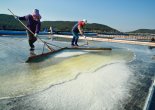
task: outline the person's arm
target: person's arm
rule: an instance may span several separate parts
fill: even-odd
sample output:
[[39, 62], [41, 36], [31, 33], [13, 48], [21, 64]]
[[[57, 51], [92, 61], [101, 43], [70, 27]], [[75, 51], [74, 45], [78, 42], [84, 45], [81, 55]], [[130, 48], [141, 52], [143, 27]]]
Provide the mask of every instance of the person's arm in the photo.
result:
[[40, 21], [39, 21], [36, 26], [36, 29], [34, 35], [36, 37], [38, 37], [38, 34], [40, 30], [41, 25]]
[[78, 29], [81, 35], [83, 36], [84, 32], [83, 34], [83, 30], [81, 26], [79, 25], [78, 24]]
[[38, 34], [40, 30], [41, 26], [41, 24], [39, 20], [38, 23], [37, 22], [35, 33], [37, 33]]

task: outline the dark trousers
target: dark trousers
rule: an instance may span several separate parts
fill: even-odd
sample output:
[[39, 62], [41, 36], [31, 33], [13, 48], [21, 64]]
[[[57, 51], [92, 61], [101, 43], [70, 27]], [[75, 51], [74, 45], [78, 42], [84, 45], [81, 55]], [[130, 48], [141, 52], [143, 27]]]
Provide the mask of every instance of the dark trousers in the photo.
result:
[[71, 44], [73, 44], [71, 45], [77, 44], [79, 37], [78, 33], [72, 31], [73, 36]]
[[30, 51], [33, 51], [35, 47], [34, 45], [34, 41], [35, 43], [37, 39], [31, 32], [27, 31], [27, 35], [29, 38], [28, 43], [29, 41]]

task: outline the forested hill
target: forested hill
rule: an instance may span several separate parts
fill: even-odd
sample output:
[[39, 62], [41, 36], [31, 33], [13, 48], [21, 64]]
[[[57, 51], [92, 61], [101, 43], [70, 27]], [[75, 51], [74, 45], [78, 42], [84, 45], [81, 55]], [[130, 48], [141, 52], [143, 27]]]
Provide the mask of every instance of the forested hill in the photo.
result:
[[[0, 14], [0, 30], [24, 30], [24, 28], [17, 20], [16, 21], [12, 15]], [[53, 27], [55, 31], [71, 31], [71, 30], [73, 26], [76, 22], [72, 21], [42, 21], [41, 26], [42, 24], [41, 29], [41, 30], [45, 30], [43, 29], [48, 28], [48, 30], [51, 25]], [[117, 32], [115, 33], [119, 32], [119, 31], [108, 26], [101, 24], [94, 23], [90, 24], [88, 23], [85, 28], [85, 31], [92, 32], [102, 33], [105, 32]]]
[[140, 29], [136, 30], [128, 33], [141, 33], [145, 34], [146, 33], [151, 34], [155, 34], [155, 29]]

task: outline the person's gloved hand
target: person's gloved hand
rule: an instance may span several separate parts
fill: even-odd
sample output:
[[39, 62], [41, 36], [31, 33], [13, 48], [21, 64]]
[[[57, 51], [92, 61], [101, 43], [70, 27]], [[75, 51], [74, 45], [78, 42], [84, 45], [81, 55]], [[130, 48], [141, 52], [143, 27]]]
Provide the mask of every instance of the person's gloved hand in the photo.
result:
[[18, 16], [14, 16], [14, 17], [17, 21], [19, 18]]
[[83, 36], [86, 40], [86, 36], [84, 35]]
[[33, 35], [36, 37], [38, 37], [38, 34], [36, 33]]

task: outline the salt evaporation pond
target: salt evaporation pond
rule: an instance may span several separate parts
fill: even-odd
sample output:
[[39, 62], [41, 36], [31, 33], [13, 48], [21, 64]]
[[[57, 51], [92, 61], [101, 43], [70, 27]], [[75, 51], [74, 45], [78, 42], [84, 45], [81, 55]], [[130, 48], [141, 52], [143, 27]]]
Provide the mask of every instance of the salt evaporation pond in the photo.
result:
[[[96, 51], [76, 50], [71, 50], [67, 49], [55, 54], [51, 55], [39, 62], [28, 63], [24, 63], [28, 56], [29, 55], [28, 50], [29, 49], [26, 37], [16, 36], [12, 37], [8, 36], [9, 37], [0, 37], [0, 96], [0, 110], [13, 110], [11, 109], [20, 110], [24, 110], [26, 109], [31, 110], [38, 109], [47, 110], [79, 110], [142, 110], [144, 106], [148, 93], [150, 87], [152, 82], [155, 71], [155, 62], [152, 58], [155, 53], [154, 49], [150, 49], [146, 46], [132, 45], [104, 42], [89, 43], [95, 47], [109, 47], [113, 50]], [[40, 42], [36, 42], [36, 52], [41, 52], [43, 44]], [[65, 42], [60, 42], [54, 41], [51, 43], [57, 44], [61, 46], [66, 46], [71, 43]]]

